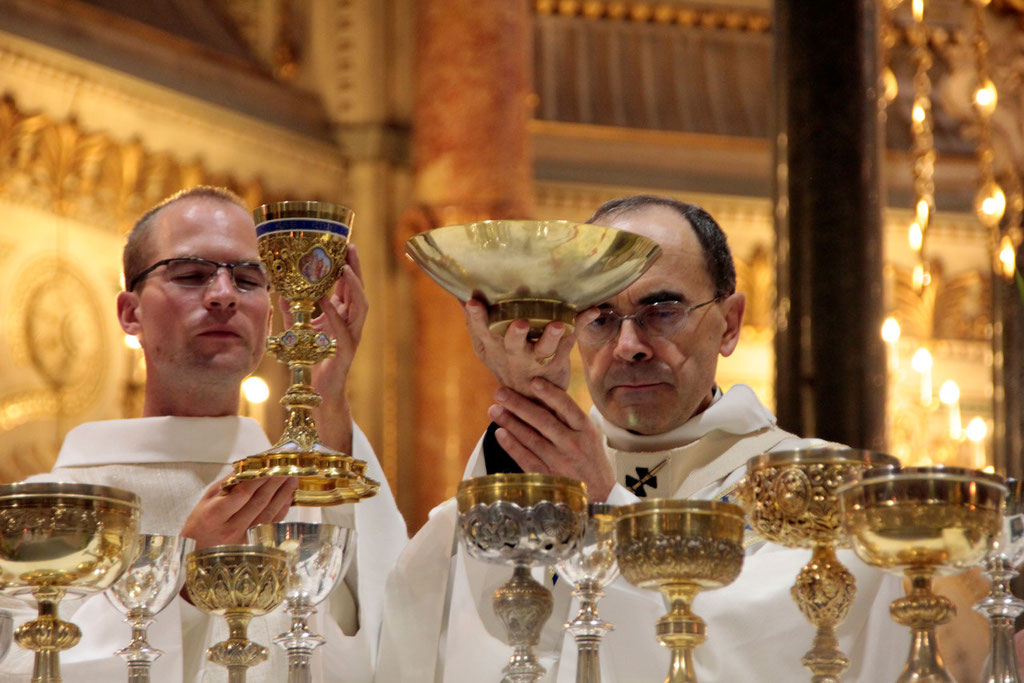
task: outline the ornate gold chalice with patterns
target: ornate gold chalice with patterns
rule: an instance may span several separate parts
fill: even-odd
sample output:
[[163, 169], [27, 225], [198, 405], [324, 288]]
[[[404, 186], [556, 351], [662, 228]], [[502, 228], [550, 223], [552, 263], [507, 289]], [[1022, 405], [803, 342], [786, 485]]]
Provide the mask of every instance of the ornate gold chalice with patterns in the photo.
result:
[[616, 528], [616, 556], [622, 576], [633, 586], [661, 592], [669, 608], [668, 613], [657, 621], [656, 632], [659, 643], [670, 649], [672, 656], [666, 683], [697, 683], [692, 650], [706, 640], [706, 623], [690, 609], [697, 593], [729, 585], [737, 578], [742, 568], [744, 553], [742, 542], [745, 523], [742, 508], [728, 502], [656, 499], [619, 507]]
[[247, 639], [248, 624], [254, 616], [262, 616], [276, 608], [284, 600], [288, 579], [287, 554], [281, 550], [260, 545], [222, 545], [204, 548], [188, 554], [186, 565], [186, 585], [192, 602], [202, 611], [225, 617], [229, 631], [229, 638], [207, 649], [207, 657], [211, 662], [227, 667], [229, 683], [245, 683], [248, 668], [258, 665], [268, 658], [267, 648]]
[[803, 665], [812, 672], [812, 683], [837, 683], [850, 662], [840, 649], [835, 629], [847, 616], [855, 595], [855, 578], [837, 558], [835, 548], [848, 546], [841, 524], [839, 505], [835, 492], [838, 487], [855, 479], [867, 468], [898, 467], [899, 461], [891, 456], [869, 451], [844, 448], [809, 448], [765, 453], [748, 460], [746, 478], [741, 488], [742, 499], [754, 530], [769, 541], [791, 548], [806, 548], [812, 550], [812, 557], [799, 573], [791, 593], [801, 612], [817, 628], [812, 647], [802, 658]]
[[579, 550], [582, 542], [587, 513], [586, 486], [578, 480], [542, 474], [497, 474], [460, 481], [456, 496], [459, 515], [458, 532], [468, 555], [480, 560], [514, 565], [512, 577], [493, 596], [494, 611], [507, 629], [509, 643], [515, 650], [503, 672], [508, 683], [532, 683], [540, 679], [545, 672], [532, 651], [553, 608], [553, 598], [549, 589], [539, 583], [531, 576], [530, 569], [534, 565], [550, 566], [568, 558]]
[[932, 579], [937, 576], [958, 573], [979, 563], [991, 550], [1001, 530], [1005, 489], [998, 477], [974, 470], [935, 467], [931, 468], [908, 468], [901, 471], [877, 474], [869, 471], [861, 480], [841, 486], [836, 493], [840, 500], [843, 527], [857, 555], [868, 564], [903, 576], [910, 581], [910, 592], [890, 605], [891, 616], [897, 623], [911, 628], [912, 642], [906, 665], [896, 683], [950, 683], [954, 681], [942, 662], [935, 633], [936, 627], [949, 621], [956, 613], [951, 600], [932, 592]]
[[530, 339], [539, 338], [545, 326], [552, 321], [561, 321], [572, 331], [576, 314], [617, 294], [642, 275], [661, 251], [658, 245], [646, 237], [609, 227], [558, 220], [490, 220], [433, 229], [412, 237], [406, 244], [406, 254], [437, 283], [462, 301], [477, 297], [487, 305], [491, 330], [502, 336], [512, 320], [523, 319], [530, 321]]
[[57, 606], [63, 597], [82, 597], [106, 590], [134, 560], [139, 548], [138, 536], [140, 504], [136, 494], [110, 487], [67, 483], [23, 483], [0, 486], [0, 594], [35, 601], [38, 605], [38, 618], [21, 625], [14, 633], [19, 646], [36, 652], [32, 683], [61, 683], [59, 652], [77, 645], [82, 633], [75, 624], [60, 620]]
[[311, 367], [336, 352], [336, 341], [312, 327], [311, 322], [316, 303], [331, 292], [344, 267], [353, 217], [352, 211], [340, 205], [308, 201], [286, 201], [260, 206], [254, 212], [260, 258], [266, 268], [273, 287], [287, 300], [294, 322], [289, 329], [268, 339], [267, 349], [289, 367], [292, 383], [280, 402], [288, 411], [284, 433], [271, 449], [235, 462], [233, 475], [223, 486], [228, 487], [247, 479], [278, 476], [299, 477], [299, 483], [294, 500], [295, 505], [319, 506], [353, 502], [375, 495], [380, 484], [366, 475], [366, 463], [322, 444], [311, 413], [323, 400], [312, 385]]

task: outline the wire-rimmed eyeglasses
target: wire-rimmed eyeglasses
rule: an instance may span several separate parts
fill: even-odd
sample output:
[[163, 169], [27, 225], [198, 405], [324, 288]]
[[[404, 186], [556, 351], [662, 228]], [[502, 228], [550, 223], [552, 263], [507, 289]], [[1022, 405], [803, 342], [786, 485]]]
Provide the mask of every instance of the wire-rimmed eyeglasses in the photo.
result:
[[634, 314], [622, 315], [610, 309], [604, 310], [593, 320], [576, 331], [579, 342], [583, 344], [603, 344], [617, 337], [623, 321], [631, 319], [642, 331], [651, 336], [670, 336], [685, 327], [693, 311], [719, 301], [723, 297], [715, 297], [707, 301], [693, 305], [676, 302], [657, 302], [641, 306]]
[[235, 263], [223, 263], [197, 257], [178, 257], [160, 260], [142, 271], [128, 283], [127, 290], [132, 292], [137, 284], [158, 268], [165, 267], [165, 276], [168, 281], [178, 286], [196, 288], [206, 287], [212, 282], [220, 268], [228, 269], [235, 288], [241, 292], [248, 292], [269, 289], [269, 281], [265, 270], [259, 262], [246, 261]]

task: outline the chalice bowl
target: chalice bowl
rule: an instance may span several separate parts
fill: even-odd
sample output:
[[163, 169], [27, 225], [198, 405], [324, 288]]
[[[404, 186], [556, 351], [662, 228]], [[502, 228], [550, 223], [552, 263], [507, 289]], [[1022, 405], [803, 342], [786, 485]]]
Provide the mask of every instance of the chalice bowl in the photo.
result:
[[288, 652], [289, 670], [288, 683], [311, 683], [310, 661], [314, 650], [326, 641], [324, 637], [310, 630], [307, 619], [317, 612], [316, 606], [328, 597], [343, 577], [354, 555], [355, 534], [353, 530], [327, 524], [288, 522], [260, 524], [247, 530], [249, 543], [280, 549], [288, 555], [288, 577], [285, 595], [286, 610], [292, 618], [289, 632], [278, 635], [274, 641]]
[[857, 555], [867, 564], [904, 576], [911, 583], [909, 594], [892, 602], [889, 611], [896, 622], [911, 629], [912, 641], [906, 665], [896, 683], [950, 683], [954, 680], [942, 662], [935, 633], [936, 627], [949, 621], [956, 613], [951, 600], [932, 592], [932, 579], [937, 576], [954, 574], [976, 565], [990, 552], [1000, 533], [1005, 489], [998, 477], [977, 471], [956, 468], [922, 467], [880, 474], [868, 472], [863, 479], [841, 486], [836, 493], [840, 500], [843, 527]]
[[616, 556], [621, 573], [628, 582], [638, 588], [661, 591], [669, 609], [668, 613], [659, 619], [656, 626], [657, 640], [671, 651], [671, 661], [666, 683], [696, 683], [697, 679], [693, 659], [693, 649], [706, 640], [706, 624], [690, 607], [699, 592], [727, 586], [737, 578], [742, 568], [744, 554], [742, 542], [745, 523], [742, 508], [733, 504], [714, 501], [656, 499], [619, 507], [616, 525]]
[[247, 479], [278, 476], [298, 477], [299, 483], [294, 500], [295, 505], [320, 506], [354, 502], [375, 495], [380, 484], [366, 475], [366, 463], [331, 448], [321, 442], [313, 417], [313, 410], [322, 403], [322, 398], [312, 385], [312, 366], [336, 353], [337, 342], [311, 325], [316, 303], [331, 292], [345, 265], [353, 216], [352, 211], [340, 205], [308, 201], [286, 201], [259, 206], [254, 212], [260, 258], [267, 270], [272, 285], [288, 302], [294, 321], [290, 328], [267, 340], [267, 350], [288, 366], [292, 382], [280, 402], [288, 411], [283, 435], [269, 450], [235, 461], [233, 475], [223, 485], [228, 487]]
[[617, 294], [642, 275], [662, 250], [650, 239], [633, 233], [603, 226], [556, 220], [489, 220], [428, 230], [409, 239], [406, 244], [406, 254], [439, 285], [462, 301], [477, 298], [487, 305], [490, 329], [501, 336], [513, 320], [526, 319], [530, 324], [529, 339], [539, 338], [545, 326], [552, 321], [560, 321], [572, 332], [577, 313]]
[[984, 679], [985, 683], [1020, 683], [1014, 644], [1014, 627], [1016, 618], [1024, 611], [1024, 601], [1012, 594], [1009, 583], [1017, 573], [1016, 568], [1024, 558], [1024, 481], [1006, 478], [1004, 484], [1008, 490], [1001, 530], [994, 547], [985, 560], [985, 574], [991, 580], [991, 591], [975, 605], [974, 609], [987, 617], [990, 625], [990, 653]]
[[15, 639], [18, 645], [35, 653], [32, 683], [57, 683], [61, 681], [59, 652], [77, 645], [82, 633], [75, 624], [61, 620], [58, 615], [58, 603], [65, 596], [79, 598], [106, 590], [131, 563], [138, 551], [140, 504], [136, 494], [110, 487], [68, 483], [20, 483], [0, 486], [0, 594], [36, 601], [39, 617], [16, 628]]
[[586, 486], [578, 480], [542, 474], [495, 474], [461, 481], [457, 490], [458, 532], [468, 555], [480, 560], [514, 565], [512, 578], [495, 591], [493, 601], [495, 613], [506, 627], [509, 643], [515, 650], [503, 672], [506, 683], [532, 683], [540, 679], [545, 672], [532, 651], [553, 608], [552, 592], [531, 577], [530, 568], [535, 565], [550, 566], [566, 559], [578, 551], [582, 543], [587, 513]]
[[259, 664], [268, 658], [267, 648], [247, 639], [248, 624], [254, 616], [261, 616], [275, 609], [284, 599], [288, 578], [287, 555], [283, 550], [258, 545], [223, 545], [204, 548], [190, 553], [186, 561], [186, 584], [191, 600], [201, 611], [225, 617], [229, 631], [229, 638], [206, 649], [207, 657], [211, 662], [227, 667], [229, 683], [244, 683], [248, 668]]
[[836, 547], [849, 547], [842, 529], [836, 488], [855, 479], [867, 468], [896, 467], [900, 464], [895, 457], [869, 451], [843, 448], [811, 448], [763, 453], [749, 460], [741, 495], [753, 529], [769, 541], [791, 548], [806, 548], [812, 551], [811, 558], [798, 574], [791, 593], [801, 612], [817, 629], [812, 648], [802, 658], [803, 665], [812, 672], [812, 683], [837, 683], [850, 662], [839, 647], [835, 629], [847, 616], [855, 595], [855, 578], [841, 563], [835, 553]]
[[10, 612], [6, 610], [0, 610], [0, 663], [5, 658], [13, 641], [13, 618]]
[[166, 607], [179, 592], [184, 582], [183, 566], [185, 557], [194, 548], [195, 540], [177, 536], [144, 534], [140, 536], [140, 551], [134, 562], [105, 593], [112, 605], [126, 616], [125, 620], [131, 624], [132, 638], [128, 646], [115, 652], [128, 663], [129, 683], [149, 683], [152, 663], [163, 654], [160, 650], [152, 647], [147, 640], [147, 629], [158, 613]]
[[601, 683], [599, 648], [603, 636], [614, 627], [599, 616], [597, 603], [604, 594], [604, 590], [618, 575], [618, 567], [615, 557], [614, 531], [615, 523], [615, 507], [602, 503], [591, 503], [588, 507], [588, 513], [583, 541], [579, 551], [557, 565], [557, 572], [572, 583], [574, 587], [573, 595], [579, 600], [579, 609], [574, 619], [565, 625], [565, 629], [574, 636], [578, 650], [576, 683]]

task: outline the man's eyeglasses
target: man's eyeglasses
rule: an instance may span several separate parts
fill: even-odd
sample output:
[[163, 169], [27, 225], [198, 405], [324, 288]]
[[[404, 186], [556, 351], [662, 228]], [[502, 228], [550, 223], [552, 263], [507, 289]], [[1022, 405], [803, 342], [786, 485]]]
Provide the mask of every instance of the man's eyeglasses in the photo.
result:
[[235, 287], [239, 292], [248, 292], [269, 289], [269, 281], [263, 266], [257, 262], [222, 263], [196, 257], [181, 257], [161, 260], [148, 267], [135, 276], [128, 285], [127, 290], [132, 292], [138, 283], [159, 267], [166, 267], [165, 276], [168, 281], [181, 287], [202, 288], [206, 287], [212, 282], [220, 268], [228, 269]]
[[691, 312], [718, 301], [723, 297], [716, 297], [710, 300], [692, 306], [677, 302], [658, 302], [641, 306], [635, 313], [624, 316], [612, 310], [602, 310], [598, 317], [583, 327], [577, 329], [577, 338], [581, 344], [600, 344], [605, 343], [617, 337], [623, 321], [631, 319], [648, 335], [653, 337], [673, 335], [687, 324]]

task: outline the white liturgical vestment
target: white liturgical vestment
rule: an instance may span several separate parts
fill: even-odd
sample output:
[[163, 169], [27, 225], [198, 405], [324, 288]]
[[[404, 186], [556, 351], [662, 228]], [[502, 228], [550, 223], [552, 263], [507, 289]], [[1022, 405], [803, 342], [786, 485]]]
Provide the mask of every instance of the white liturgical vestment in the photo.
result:
[[[235, 416], [210, 418], [160, 417], [87, 423], [73, 429], [66, 438], [53, 470], [28, 481], [65, 481], [105, 485], [133, 491], [141, 497], [141, 533], [178, 534], [205, 489], [230, 472], [230, 462], [268, 449], [271, 444], [256, 421]], [[407, 540], [407, 532], [381, 468], [364, 434], [354, 425], [353, 456], [368, 463], [367, 475], [381, 483], [378, 494], [357, 504], [320, 508], [292, 507], [287, 520], [329, 523], [356, 529], [356, 554], [343, 581], [310, 621], [310, 628], [328, 639], [315, 651], [312, 660], [313, 681], [373, 682], [385, 578]], [[205, 649], [228, 636], [223, 618], [208, 616], [177, 596], [148, 628], [149, 644], [165, 653], [153, 663], [151, 678], [154, 683], [200, 683], [227, 680], [227, 670], [206, 660]], [[130, 643], [130, 628], [103, 594], [82, 599], [61, 601], [61, 616], [79, 626], [84, 636], [78, 645], [61, 653], [61, 669], [65, 682], [126, 681], [127, 665], [113, 653]], [[287, 655], [272, 639], [289, 628], [288, 616], [280, 608], [268, 616], [254, 618], [248, 629], [248, 638], [268, 648], [270, 659], [248, 670], [249, 683], [287, 681]], [[15, 646], [0, 666], [0, 682], [31, 680], [32, 654]], [[34, 616], [33, 610], [18, 609], [16, 625]]]
[[[455, 541], [457, 515], [454, 499], [434, 508], [427, 523], [409, 542], [388, 582], [377, 679], [387, 683], [474, 683], [500, 680], [512, 650], [505, 642], [505, 629], [493, 612], [491, 594], [510, 577], [512, 568], [471, 559]], [[745, 461], [761, 452], [826, 445], [820, 440], [800, 439], [778, 428], [774, 417], [758, 400], [750, 388], [739, 384], [723, 395], [718, 390], [710, 407], [670, 433], [652, 436], [635, 435], [609, 424], [594, 410], [591, 417], [606, 435], [606, 450], [618, 480], [607, 502], [626, 504], [653, 497], [735, 500], [735, 487], [745, 473]], [[810, 679], [799, 660], [811, 647], [814, 631], [791, 598], [790, 590], [801, 567], [810, 559], [810, 551], [786, 549], [752, 537], [740, 577], [728, 587], [699, 594], [692, 609], [706, 621], [708, 640], [695, 650], [696, 675], [700, 681], [739, 683], [788, 683]], [[839, 551], [839, 558], [857, 578], [857, 595], [846, 621], [837, 629], [841, 649], [851, 660], [843, 681], [869, 683], [896, 680], [910, 645], [908, 631], [890, 620], [888, 603], [903, 594], [899, 579], [863, 565], [851, 551]], [[666, 679], [670, 653], [655, 640], [655, 621], [667, 611], [659, 593], [631, 587], [620, 575], [598, 603], [600, 615], [615, 626], [600, 645], [603, 682], [648, 683]], [[554, 579], [552, 571], [537, 568], [533, 576], [554, 591], [554, 610], [534, 651], [547, 672], [542, 682], [574, 683], [578, 650], [573, 637], [561, 628], [579, 609], [567, 581]], [[467, 465], [465, 477], [487, 474], [480, 444]], [[636, 483], [665, 459], [665, 464], [641, 486]], [[633, 486], [640, 498], [625, 487]]]

